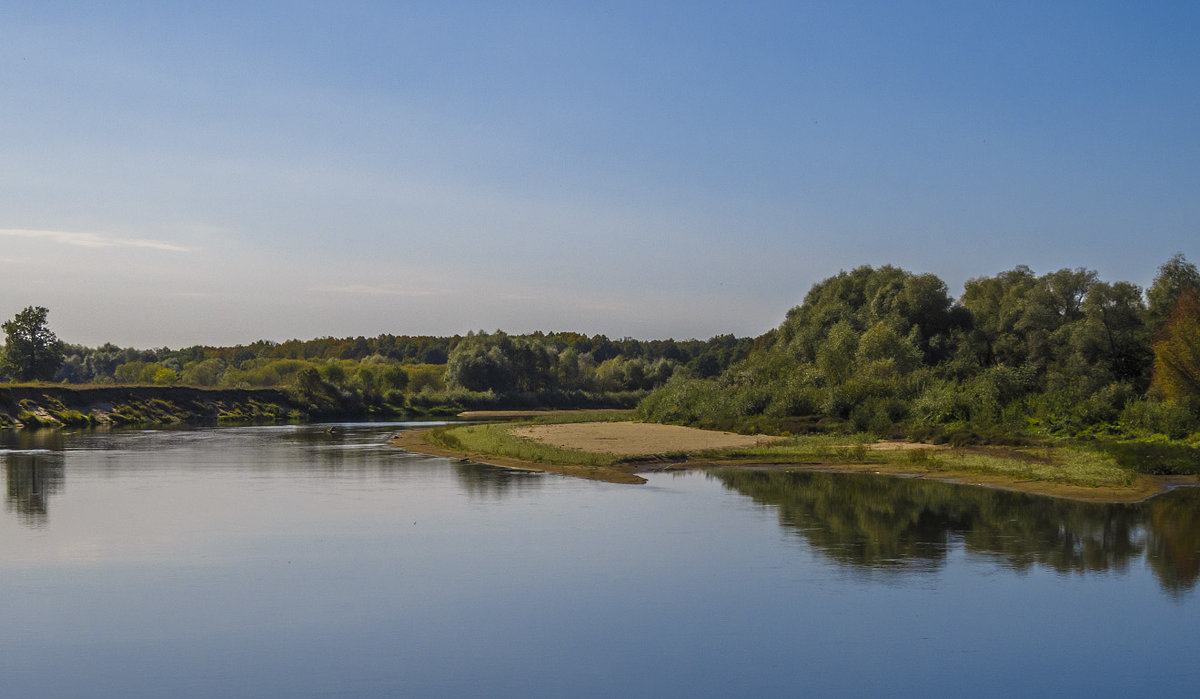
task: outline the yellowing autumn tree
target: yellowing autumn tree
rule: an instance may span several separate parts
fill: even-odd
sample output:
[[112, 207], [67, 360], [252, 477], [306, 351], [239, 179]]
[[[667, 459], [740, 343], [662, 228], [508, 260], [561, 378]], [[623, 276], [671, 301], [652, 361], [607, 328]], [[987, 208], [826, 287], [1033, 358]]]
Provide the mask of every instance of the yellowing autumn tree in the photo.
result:
[[1200, 400], [1200, 295], [1194, 287], [1181, 294], [1153, 346], [1155, 356], [1153, 385], [1171, 402]]

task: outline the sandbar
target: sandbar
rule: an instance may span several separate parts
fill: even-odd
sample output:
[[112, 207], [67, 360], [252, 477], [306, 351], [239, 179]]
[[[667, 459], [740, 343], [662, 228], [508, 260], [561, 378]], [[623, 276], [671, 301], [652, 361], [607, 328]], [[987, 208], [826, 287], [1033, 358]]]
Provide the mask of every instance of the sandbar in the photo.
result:
[[[1120, 503], [1138, 502], [1179, 487], [1197, 486], [1200, 480], [1192, 476], [1135, 476], [1131, 485], [1123, 487], [1093, 487], [965, 471], [928, 469], [917, 464], [772, 463], [750, 460], [706, 459], [699, 455], [708, 450], [760, 446], [779, 438], [711, 431], [681, 426], [627, 422], [594, 422], [535, 425], [515, 425], [510, 431], [515, 435], [556, 447], [595, 453], [608, 453], [631, 458], [631, 462], [606, 467], [537, 463], [506, 457], [449, 450], [429, 444], [423, 437], [428, 430], [403, 431], [392, 440], [392, 445], [412, 452], [467, 460], [510, 468], [559, 474], [620, 483], [644, 483], [645, 479], [636, 474], [644, 471], [733, 467], [781, 470], [807, 470], [854, 473], [872, 473], [885, 476], [919, 478], [1023, 492], [1075, 500]], [[863, 446], [870, 450], [927, 449], [942, 450], [948, 447], [897, 441], [887, 441]], [[646, 457], [665, 457], [651, 462]]]

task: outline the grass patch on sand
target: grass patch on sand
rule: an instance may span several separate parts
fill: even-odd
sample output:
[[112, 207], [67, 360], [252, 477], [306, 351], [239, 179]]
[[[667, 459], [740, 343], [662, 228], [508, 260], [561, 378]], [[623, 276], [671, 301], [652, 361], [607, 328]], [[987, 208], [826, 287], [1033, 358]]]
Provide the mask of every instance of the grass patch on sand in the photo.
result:
[[431, 430], [425, 438], [429, 443], [448, 450], [505, 457], [540, 464], [571, 465], [583, 465], [603, 468], [612, 466], [622, 460], [615, 454], [587, 452], [553, 447], [513, 435], [508, 431], [516, 424], [533, 424], [524, 422], [520, 423], [492, 423], [439, 427]]
[[1067, 445], [1030, 448], [994, 447], [946, 448], [932, 446], [898, 450], [873, 449], [874, 437], [868, 433], [849, 436], [794, 436], [787, 442], [753, 448], [707, 452], [699, 456], [716, 460], [735, 460], [779, 464], [875, 464], [895, 467], [903, 471], [919, 470], [944, 473], [957, 472], [988, 474], [1023, 481], [1042, 481], [1088, 487], [1125, 487], [1132, 484], [1136, 474], [1119, 463], [1116, 457], [1097, 448], [1080, 445]]
[[697, 458], [784, 464], [788, 463], [805, 464], [838, 463], [884, 463], [883, 453], [870, 450], [867, 445], [877, 440], [874, 436], [866, 434], [848, 435], [817, 435], [795, 436], [768, 445], [710, 450], [696, 454]]
[[[1120, 466], [1115, 458], [1097, 451], [1079, 447], [1065, 446], [1037, 449], [1038, 454], [1031, 454], [1021, 451], [1006, 450], [992, 453], [982, 450], [970, 450], [959, 453], [953, 450], [928, 456], [928, 467], [935, 471], [964, 471], [1010, 477], [1024, 481], [1041, 481], [1088, 487], [1124, 487], [1132, 485], [1136, 474]], [[916, 453], [908, 452], [910, 458]]]

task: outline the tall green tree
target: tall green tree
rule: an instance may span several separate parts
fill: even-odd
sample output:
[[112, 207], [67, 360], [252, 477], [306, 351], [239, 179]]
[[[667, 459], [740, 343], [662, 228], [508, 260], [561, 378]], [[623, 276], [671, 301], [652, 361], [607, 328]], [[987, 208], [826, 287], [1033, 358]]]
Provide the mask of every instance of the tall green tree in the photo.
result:
[[64, 361], [65, 346], [49, 328], [47, 322], [48, 308], [30, 306], [15, 315], [13, 320], [1, 324], [6, 336], [5, 348], [0, 358], [0, 370], [17, 381], [51, 380]]
[[981, 365], [986, 366], [1001, 364], [1018, 367], [1026, 362], [1028, 353], [1025, 334], [1017, 329], [1026, 311], [1027, 299], [1039, 281], [1028, 266], [1022, 265], [994, 276], [971, 279], [965, 284], [962, 305], [972, 314], [972, 328], [969, 334], [970, 343]]
[[1094, 374], [1099, 369], [1106, 369], [1110, 380], [1132, 381], [1140, 390], [1145, 390], [1153, 357], [1150, 349], [1149, 336], [1144, 323], [1146, 308], [1142, 300], [1142, 291], [1138, 286], [1127, 282], [1096, 282], [1090, 289], [1083, 305], [1085, 318], [1080, 329], [1072, 339]]

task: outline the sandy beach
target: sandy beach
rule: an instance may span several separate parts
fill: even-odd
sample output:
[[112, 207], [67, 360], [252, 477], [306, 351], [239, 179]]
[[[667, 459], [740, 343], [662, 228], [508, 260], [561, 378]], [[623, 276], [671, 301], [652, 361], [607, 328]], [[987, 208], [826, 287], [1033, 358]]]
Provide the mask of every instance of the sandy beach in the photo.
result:
[[717, 449], [761, 446], [778, 440], [778, 438], [710, 431], [674, 425], [628, 422], [588, 422], [514, 427], [509, 433], [551, 446], [595, 453], [610, 453], [622, 456], [647, 456], [661, 454], [684, 453], [688, 454]]

